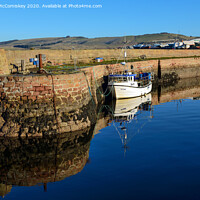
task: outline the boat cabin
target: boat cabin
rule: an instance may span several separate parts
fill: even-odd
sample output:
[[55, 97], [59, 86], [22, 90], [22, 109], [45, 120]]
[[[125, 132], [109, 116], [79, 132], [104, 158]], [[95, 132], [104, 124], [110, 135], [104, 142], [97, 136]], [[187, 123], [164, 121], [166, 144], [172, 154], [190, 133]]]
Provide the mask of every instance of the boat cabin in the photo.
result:
[[109, 75], [109, 81], [114, 82], [114, 83], [117, 82], [136, 82], [147, 81], [151, 80], [151, 73], [147, 73], [133, 74], [130, 72], [129, 73], [123, 74], [121, 74]]
[[134, 74], [117, 74], [115, 75], [109, 75], [109, 81], [114, 82], [134, 82], [136, 80], [136, 76], [138, 75]]

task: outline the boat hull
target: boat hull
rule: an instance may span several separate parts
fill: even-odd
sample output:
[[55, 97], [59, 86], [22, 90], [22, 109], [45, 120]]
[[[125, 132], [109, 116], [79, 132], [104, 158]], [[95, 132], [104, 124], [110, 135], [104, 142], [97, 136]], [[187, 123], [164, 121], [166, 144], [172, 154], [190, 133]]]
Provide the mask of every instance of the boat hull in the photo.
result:
[[152, 83], [150, 82], [149, 84], [143, 87], [137, 87], [122, 85], [115, 84], [111, 85], [109, 85], [109, 89], [111, 90], [113, 97], [117, 99], [121, 99], [137, 97], [145, 95], [151, 92], [152, 88]]

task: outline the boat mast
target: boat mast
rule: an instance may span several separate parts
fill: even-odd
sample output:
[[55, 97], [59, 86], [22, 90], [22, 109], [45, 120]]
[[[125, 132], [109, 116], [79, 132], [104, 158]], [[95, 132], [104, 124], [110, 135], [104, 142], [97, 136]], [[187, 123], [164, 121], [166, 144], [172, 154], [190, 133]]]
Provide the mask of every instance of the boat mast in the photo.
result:
[[127, 57], [126, 49], [126, 45], [127, 41], [126, 40], [126, 35], [124, 38], [124, 44], [125, 48], [124, 55], [124, 62], [126, 62], [126, 55]]
[[[124, 53], [124, 62], [126, 66], [126, 56], [127, 58], [126, 45], [127, 44], [126, 35], [124, 38], [124, 50], [125, 48]], [[128, 64], [127, 66], [127, 72], [128, 70]]]

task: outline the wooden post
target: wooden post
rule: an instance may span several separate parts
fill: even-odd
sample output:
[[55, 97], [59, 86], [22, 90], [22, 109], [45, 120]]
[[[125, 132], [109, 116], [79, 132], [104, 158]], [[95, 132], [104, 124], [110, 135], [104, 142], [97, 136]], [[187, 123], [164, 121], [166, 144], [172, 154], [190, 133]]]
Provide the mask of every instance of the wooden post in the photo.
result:
[[25, 64], [24, 60], [21, 60], [21, 70], [22, 72], [25, 71]]

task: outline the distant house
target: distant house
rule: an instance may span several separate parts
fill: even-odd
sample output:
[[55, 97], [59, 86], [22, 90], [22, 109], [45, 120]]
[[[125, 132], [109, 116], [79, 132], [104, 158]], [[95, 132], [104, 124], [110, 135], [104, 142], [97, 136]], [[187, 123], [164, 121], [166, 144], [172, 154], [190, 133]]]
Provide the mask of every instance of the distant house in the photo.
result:
[[182, 42], [186, 45], [194, 45], [195, 44], [194, 40], [189, 40], [191, 41], [184, 41]]
[[200, 43], [200, 38], [197, 38], [195, 39], [194, 40], [195, 43]]
[[186, 44], [191, 45], [195, 45], [195, 43], [200, 43], [200, 38], [198, 38], [191, 40], [187, 41], [183, 41], [185, 45]]

